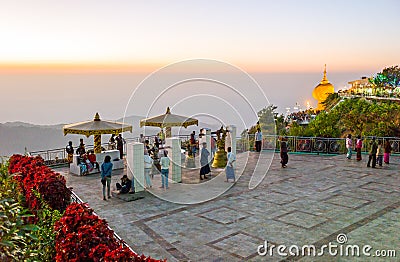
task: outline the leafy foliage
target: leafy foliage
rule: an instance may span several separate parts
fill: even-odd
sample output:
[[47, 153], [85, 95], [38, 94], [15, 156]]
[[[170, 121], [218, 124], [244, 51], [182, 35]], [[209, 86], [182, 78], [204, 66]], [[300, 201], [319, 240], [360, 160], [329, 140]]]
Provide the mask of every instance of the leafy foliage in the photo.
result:
[[400, 104], [392, 101], [382, 101], [368, 100], [364, 98], [352, 98], [339, 103], [338, 105], [328, 112], [323, 112], [318, 115], [315, 120], [310, 123], [307, 127], [302, 130], [300, 130], [296, 127], [290, 130], [290, 135], [325, 137], [344, 137], [348, 134], [367, 136], [384, 136], [389, 137], [400, 136], [400, 132], [399, 128], [400, 122]]
[[27, 223], [27, 218], [34, 216], [25, 208], [19, 200], [21, 198], [19, 194], [18, 185], [11, 176], [9, 176], [7, 169], [7, 165], [2, 163], [0, 169], [0, 219], [0, 261], [21, 261], [31, 259], [38, 254], [37, 250], [30, 245], [37, 243], [37, 238], [34, 233], [39, 229], [37, 226]]
[[20, 184], [26, 199], [28, 207], [35, 213], [41, 208], [39, 197], [35, 192], [38, 192], [43, 199], [50, 208], [55, 210], [64, 211], [67, 206], [70, 202], [70, 192], [67, 188], [65, 178], [48, 167], [44, 165], [43, 159], [39, 157], [30, 157], [18, 155], [13, 155], [10, 160], [9, 172], [12, 174], [16, 173], [15, 178]]
[[378, 87], [388, 87], [392, 89], [394, 89], [399, 86], [400, 86], [400, 68], [397, 64], [396, 66], [388, 67], [383, 69], [382, 72], [376, 74], [376, 76], [369, 81]]
[[341, 98], [340, 97], [338, 93], [330, 93], [324, 102], [321, 103], [324, 105], [326, 111], [328, 111], [334, 107], [336, 105], [337, 105]]
[[37, 241], [31, 245], [31, 248], [35, 250], [40, 250], [40, 261], [54, 261], [56, 253], [55, 248], [55, 237], [54, 224], [62, 217], [62, 213], [60, 211], [50, 208], [46, 202], [42, 199], [39, 193], [35, 192], [36, 196], [40, 199], [41, 208], [35, 212], [38, 219], [37, 218], [36, 226], [38, 226], [38, 230], [35, 231], [31, 234], [36, 237]]

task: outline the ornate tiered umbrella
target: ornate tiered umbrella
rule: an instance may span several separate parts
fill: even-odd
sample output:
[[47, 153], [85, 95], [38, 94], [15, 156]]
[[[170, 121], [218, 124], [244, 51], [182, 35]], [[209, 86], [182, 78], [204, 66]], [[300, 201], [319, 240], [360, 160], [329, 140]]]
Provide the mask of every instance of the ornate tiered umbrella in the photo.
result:
[[93, 120], [91, 120], [77, 123], [66, 125], [63, 128], [64, 135], [69, 134], [78, 134], [87, 136], [94, 135], [94, 153], [101, 153], [101, 134], [118, 134], [123, 132], [128, 131], [132, 132], [132, 126], [120, 122], [110, 121], [101, 120], [99, 115], [97, 112]]
[[166, 128], [166, 136], [170, 138], [171, 132], [171, 127], [180, 126], [182, 126], [186, 128], [189, 126], [194, 125], [198, 125], [198, 120], [193, 118], [178, 115], [172, 114], [171, 115], [170, 108], [168, 107], [165, 114], [160, 115], [153, 117], [147, 118], [140, 121], [140, 127], [147, 126], [151, 126], [163, 128]]

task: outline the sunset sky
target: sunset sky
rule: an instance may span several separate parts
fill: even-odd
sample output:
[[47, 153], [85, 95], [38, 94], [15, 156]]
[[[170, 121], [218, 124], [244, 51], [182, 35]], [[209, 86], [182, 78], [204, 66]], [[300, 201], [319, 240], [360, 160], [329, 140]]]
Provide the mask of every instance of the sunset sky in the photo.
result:
[[377, 70], [388, 65], [397, 64], [400, 59], [399, 45], [400, 1], [393, 0], [373, 1], [352, 0], [336, 1], [161, 1], [56, 0], [13, 1], [1, 0], [0, 17], [0, 30], [1, 34], [0, 63], [2, 72], [35, 69], [40, 71], [68, 69], [111, 71], [150, 71], [161, 66], [180, 60], [194, 58], [210, 58], [228, 62], [239, 66], [249, 71], [264, 72], [299, 72], [320, 71], [323, 64], [327, 63], [332, 71], [342, 71]]
[[[321, 81], [324, 64], [327, 64], [328, 78], [335, 86], [336, 91], [346, 86], [349, 81], [376, 74], [386, 67], [399, 64], [400, 22], [400, 0], [367, 1], [361, 0], [331, 0], [235, 1], [203, 1], [65, 0], [0, 0], [0, 87], [2, 91], [2, 102], [0, 106], [0, 123], [11, 121], [21, 121], [43, 124], [66, 123], [91, 119], [95, 112], [99, 112], [105, 119], [117, 119], [123, 116], [129, 97], [145, 77], [159, 68], [184, 60], [200, 58], [218, 60], [238, 67], [249, 73], [256, 79], [271, 103], [277, 105], [279, 112], [285, 112], [287, 107], [293, 107], [296, 102], [305, 107], [307, 100], [315, 106], [316, 102], [311, 95], [313, 88]], [[129, 114], [144, 116], [152, 96], [132, 101], [135, 106]], [[156, 113], [163, 113], [165, 106], [175, 104], [174, 96], [170, 96]], [[181, 110], [188, 114], [196, 114], [196, 108], [190, 107]], [[160, 80], [154, 85], [163, 87], [166, 81]], [[258, 110], [269, 104], [263, 103], [253, 110]], [[220, 92], [221, 97], [225, 96], [225, 92]], [[253, 93], [250, 89], [243, 92]]]

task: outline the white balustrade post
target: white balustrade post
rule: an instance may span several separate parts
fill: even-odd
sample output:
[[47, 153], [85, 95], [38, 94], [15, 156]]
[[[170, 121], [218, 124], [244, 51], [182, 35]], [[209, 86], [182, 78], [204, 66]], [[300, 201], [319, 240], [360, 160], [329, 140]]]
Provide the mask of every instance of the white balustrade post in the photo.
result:
[[235, 125], [230, 125], [226, 127], [229, 131], [230, 137], [229, 135], [230, 139], [230, 142], [229, 140], [230, 146], [231, 148], [233, 153], [236, 155], [236, 135], [237, 129]]
[[206, 131], [205, 142], [207, 143], [207, 147], [206, 147], [207, 149], [210, 153], [209, 158], [209, 162], [210, 162], [212, 158], [211, 151], [212, 153], [211, 148], [211, 129], [206, 128], [205, 131]]
[[171, 148], [168, 148], [168, 155], [171, 161], [171, 174], [170, 178], [175, 182], [177, 183], [181, 183], [182, 181], [181, 161], [182, 157], [181, 146], [181, 142], [180, 138], [174, 137], [170, 138], [166, 138], [166, 145]]
[[144, 191], [144, 186], [143, 188], [144, 182], [144, 144], [142, 143], [135, 142], [133, 143], [129, 143], [127, 146], [127, 153], [126, 157], [128, 164], [127, 174], [129, 178], [134, 180], [135, 192], [140, 192]]

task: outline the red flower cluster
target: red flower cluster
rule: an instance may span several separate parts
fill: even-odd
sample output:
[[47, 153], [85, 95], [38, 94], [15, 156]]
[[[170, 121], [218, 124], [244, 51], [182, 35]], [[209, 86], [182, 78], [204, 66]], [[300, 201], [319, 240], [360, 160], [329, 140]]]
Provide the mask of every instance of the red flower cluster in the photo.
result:
[[34, 214], [40, 207], [40, 203], [34, 191], [39, 192], [41, 196], [51, 208], [56, 209], [62, 212], [65, 210], [63, 217], [55, 223], [54, 227], [56, 234], [55, 244], [56, 254], [56, 261], [102, 261], [109, 262], [113, 261], [154, 262], [160, 261], [143, 255], [139, 256], [128, 248], [124, 247], [114, 236], [113, 232], [108, 226], [106, 221], [99, 218], [87, 204], [70, 203], [70, 192], [66, 187], [66, 182], [64, 177], [45, 166], [42, 158], [38, 157], [28, 157], [20, 155], [13, 155], [9, 161], [9, 173], [14, 174], [15, 179], [19, 182], [21, 190], [24, 195], [29, 208]]
[[71, 203], [67, 208], [62, 218], [55, 224], [56, 238], [56, 261], [136, 261], [155, 262], [161, 260], [156, 260], [149, 257], [139, 256], [131, 251], [130, 249], [125, 247], [114, 237], [113, 232], [108, 226], [106, 221], [99, 218], [87, 204], [83, 204]]
[[9, 173], [14, 174], [15, 179], [19, 182], [21, 190], [25, 196], [26, 201], [29, 208], [34, 214], [40, 207], [40, 201], [34, 193], [34, 191], [38, 192], [45, 202], [53, 209], [63, 212], [70, 202], [70, 192], [67, 188], [65, 178], [48, 167], [44, 165], [44, 160], [40, 157], [30, 157], [19, 155], [14, 155], [10, 158], [9, 165]]

